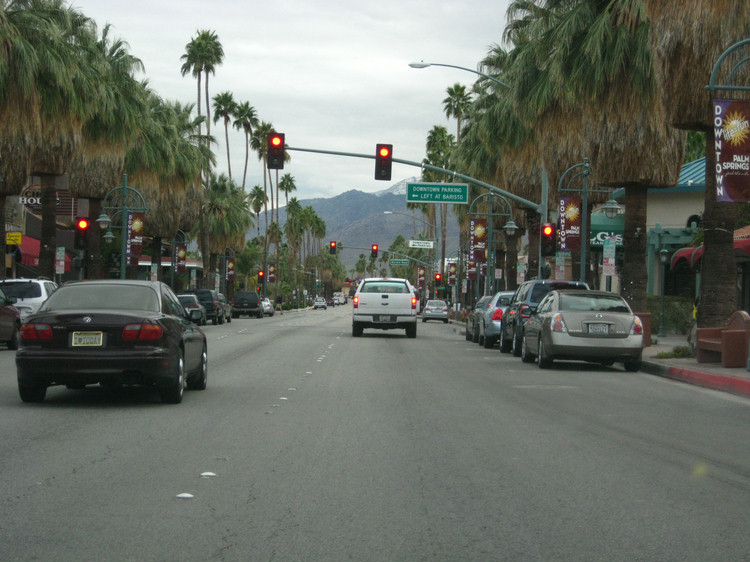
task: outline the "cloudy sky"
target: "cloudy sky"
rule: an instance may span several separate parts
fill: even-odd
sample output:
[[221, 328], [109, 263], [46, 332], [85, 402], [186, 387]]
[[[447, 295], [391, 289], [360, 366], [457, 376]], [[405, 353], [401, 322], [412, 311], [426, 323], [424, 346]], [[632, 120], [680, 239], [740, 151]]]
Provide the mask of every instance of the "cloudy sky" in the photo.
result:
[[[469, 72], [440, 67], [413, 70], [407, 63], [419, 60], [475, 68], [494, 44], [501, 44], [509, 0], [382, 0], [371, 2], [352, 0], [275, 0], [71, 0], [71, 4], [102, 26], [110, 23], [115, 36], [128, 42], [132, 54], [144, 61], [146, 78], [163, 99], [196, 102], [196, 81], [191, 75], [181, 76], [180, 69], [185, 47], [198, 30], [215, 30], [225, 51], [224, 62], [210, 79], [210, 96], [228, 90], [238, 102], [248, 101], [256, 110], [260, 119], [272, 123], [277, 131], [285, 133], [287, 146], [374, 155], [376, 143], [393, 143], [394, 157], [417, 162], [423, 160], [426, 135], [434, 125], [442, 125], [455, 134], [456, 122], [445, 117], [442, 103], [448, 87], [458, 82], [470, 86], [477, 77]], [[294, 175], [298, 198], [331, 197], [352, 189], [375, 193], [398, 181], [419, 175], [419, 168], [394, 163], [392, 182], [374, 181], [374, 160], [292, 151], [283, 171]], [[231, 129], [229, 142], [233, 180], [241, 185], [244, 162], [244, 135]], [[219, 171], [228, 171], [222, 122], [211, 127], [220, 144], [215, 147]], [[262, 183], [262, 166], [251, 152], [245, 189]]]

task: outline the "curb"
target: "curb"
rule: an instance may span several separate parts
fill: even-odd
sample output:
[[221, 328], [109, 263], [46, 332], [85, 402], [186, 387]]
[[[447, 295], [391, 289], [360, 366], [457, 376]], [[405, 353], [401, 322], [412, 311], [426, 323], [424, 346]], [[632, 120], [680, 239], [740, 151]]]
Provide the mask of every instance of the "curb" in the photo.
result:
[[718, 390], [746, 397], [750, 397], [750, 379], [724, 375], [707, 373], [688, 369], [673, 367], [660, 363], [648, 361], [642, 361], [641, 371], [654, 375], [714, 390]]

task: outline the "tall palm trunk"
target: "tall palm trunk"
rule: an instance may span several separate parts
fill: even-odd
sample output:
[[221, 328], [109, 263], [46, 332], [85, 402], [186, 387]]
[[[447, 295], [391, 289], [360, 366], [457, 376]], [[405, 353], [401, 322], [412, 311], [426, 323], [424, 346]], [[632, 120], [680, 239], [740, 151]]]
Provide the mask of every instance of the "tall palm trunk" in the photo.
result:
[[54, 278], [54, 263], [56, 248], [56, 197], [55, 184], [56, 176], [48, 174], [43, 174], [40, 179], [41, 181], [42, 215], [47, 220], [42, 220], [41, 229], [41, 236], [39, 260], [39, 275], [50, 279]]
[[716, 202], [715, 149], [715, 136], [713, 126], [706, 131], [706, 185], [703, 222], [704, 236], [704, 250], [701, 267], [702, 274], [700, 295], [701, 303], [698, 313], [697, 324], [701, 327], [715, 327], [723, 325], [738, 305], [736, 292], [737, 280], [737, 268], [734, 254], [733, 241], [737, 218], [737, 206], [733, 203]]
[[620, 290], [622, 295], [636, 313], [647, 311], [647, 276], [643, 273], [647, 271], [646, 248], [646, 233], [643, 227], [646, 223], [648, 186], [640, 185], [626, 186], [626, 208], [623, 238], [623, 250], [622, 279], [627, 281]]

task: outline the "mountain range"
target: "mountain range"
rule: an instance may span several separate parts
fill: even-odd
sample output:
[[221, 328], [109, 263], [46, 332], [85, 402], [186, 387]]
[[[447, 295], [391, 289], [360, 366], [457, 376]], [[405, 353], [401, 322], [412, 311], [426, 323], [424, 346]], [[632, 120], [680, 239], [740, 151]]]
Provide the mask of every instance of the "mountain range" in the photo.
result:
[[[419, 212], [414, 213], [417, 219], [412, 219], [412, 211], [407, 208], [406, 201], [407, 183], [418, 182], [417, 177], [411, 177], [403, 180], [380, 192], [368, 193], [353, 189], [333, 197], [299, 200], [302, 207], [311, 206], [326, 225], [326, 241], [336, 241], [339, 249], [339, 257], [349, 273], [354, 268], [360, 254], [368, 256], [372, 244], [378, 244], [381, 250], [385, 250], [399, 234], [408, 239], [414, 237], [416, 226], [416, 233], [420, 233], [426, 228], [424, 215]], [[446, 251], [448, 255], [458, 248], [459, 231], [455, 215], [449, 211]], [[285, 222], [285, 214], [282, 207], [280, 215], [282, 229]], [[248, 236], [256, 235], [249, 231]], [[393, 214], [384, 214], [388, 210]]]

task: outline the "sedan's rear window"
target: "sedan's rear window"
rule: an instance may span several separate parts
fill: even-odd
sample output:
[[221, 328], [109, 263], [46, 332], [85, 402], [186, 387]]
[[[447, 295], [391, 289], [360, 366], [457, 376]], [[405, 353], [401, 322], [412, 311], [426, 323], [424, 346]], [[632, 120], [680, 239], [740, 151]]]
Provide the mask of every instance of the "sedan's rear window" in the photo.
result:
[[596, 295], [598, 296], [586, 296], [561, 293], [560, 298], [560, 309], [570, 311], [595, 312], [614, 312], [629, 313], [631, 312], [626, 302], [620, 297], [616, 295], [608, 296]]
[[42, 311], [65, 310], [73, 309], [82, 310], [117, 309], [151, 311], [159, 311], [159, 301], [157, 293], [149, 287], [133, 285], [118, 285], [82, 283], [61, 287], [43, 304]]

